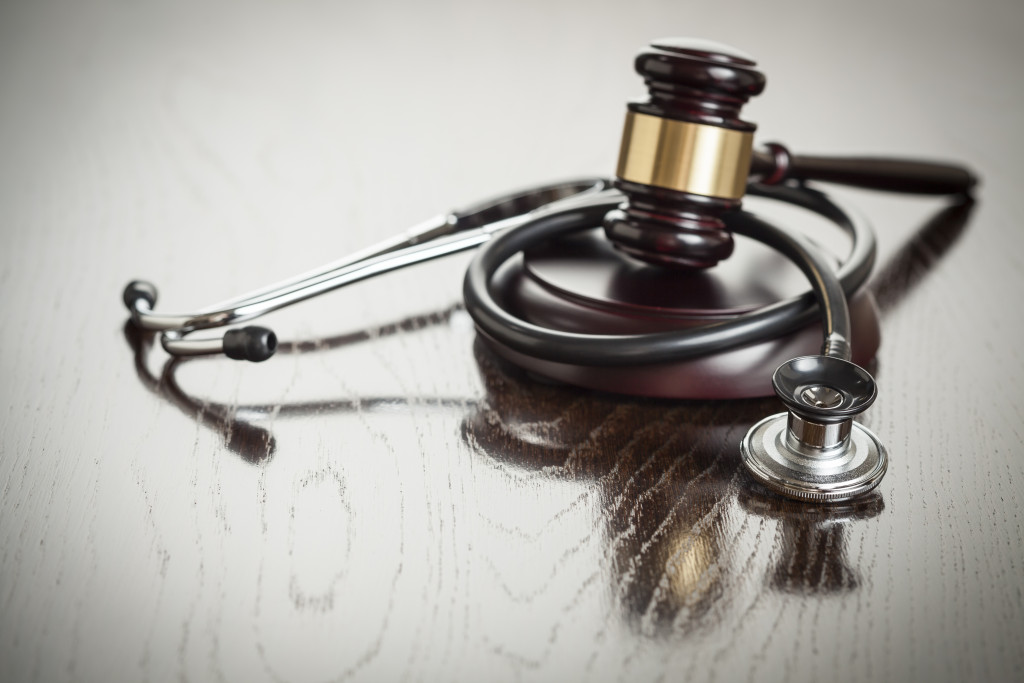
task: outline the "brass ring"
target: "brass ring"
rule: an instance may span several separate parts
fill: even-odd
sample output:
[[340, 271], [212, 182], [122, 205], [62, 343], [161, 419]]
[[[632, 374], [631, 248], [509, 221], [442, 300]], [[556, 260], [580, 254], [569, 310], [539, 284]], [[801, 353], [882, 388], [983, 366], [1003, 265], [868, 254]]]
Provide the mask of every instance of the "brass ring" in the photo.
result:
[[749, 174], [754, 133], [670, 119], [629, 111], [626, 118], [619, 158], [617, 174], [622, 180], [694, 194], [729, 199], [740, 199], [744, 194]]

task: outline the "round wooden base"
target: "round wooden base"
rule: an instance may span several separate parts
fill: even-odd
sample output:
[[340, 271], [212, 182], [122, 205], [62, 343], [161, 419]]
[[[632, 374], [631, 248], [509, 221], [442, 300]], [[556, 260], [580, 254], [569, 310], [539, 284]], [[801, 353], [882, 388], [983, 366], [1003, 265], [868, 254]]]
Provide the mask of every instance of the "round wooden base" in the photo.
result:
[[[561, 330], [593, 334], [638, 334], [711, 324], [799, 294], [809, 289], [804, 276], [786, 258], [755, 241], [737, 235], [734, 256], [707, 271], [676, 271], [640, 263], [616, 251], [596, 228], [535, 248], [501, 267], [491, 284], [496, 297], [510, 312], [534, 324]], [[678, 362], [626, 367], [595, 367], [551, 362], [521, 354], [485, 336], [493, 351], [526, 371], [561, 382], [603, 391], [644, 396], [691, 399], [749, 398], [773, 395], [771, 377], [777, 367], [791, 358], [819, 353], [822, 341], [821, 327], [816, 322], [789, 335], [744, 346], [702, 358]], [[878, 315], [872, 295], [862, 290], [850, 299], [854, 362], [864, 366], [874, 357], [880, 342]]]

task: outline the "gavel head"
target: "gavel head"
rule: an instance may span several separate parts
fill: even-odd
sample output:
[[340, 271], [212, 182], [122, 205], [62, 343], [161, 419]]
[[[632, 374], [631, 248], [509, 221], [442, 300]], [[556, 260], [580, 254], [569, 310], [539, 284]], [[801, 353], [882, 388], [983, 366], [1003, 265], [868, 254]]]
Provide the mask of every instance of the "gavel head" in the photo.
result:
[[752, 58], [732, 48], [708, 41], [692, 39], [665, 39], [654, 42], [637, 56], [634, 68], [645, 78], [649, 98], [629, 103], [618, 163], [616, 185], [627, 197], [622, 207], [607, 214], [603, 224], [607, 236], [622, 252], [654, 264], [685, 268], [709, 268], [732, 253], [733, 241], [720, 216], [740, 206], [750, 170], [754, 124], [738, 118], [745, 101], [764, 90], [765, 78]]

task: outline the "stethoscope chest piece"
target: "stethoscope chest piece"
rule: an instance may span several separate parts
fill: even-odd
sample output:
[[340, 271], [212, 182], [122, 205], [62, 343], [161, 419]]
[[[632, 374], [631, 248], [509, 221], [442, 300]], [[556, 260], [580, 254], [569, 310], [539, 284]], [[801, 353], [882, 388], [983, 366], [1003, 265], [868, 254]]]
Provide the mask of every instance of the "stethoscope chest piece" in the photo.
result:
[[767, 417], [751, 428], [741, 443], [741, 457], [749, 473], [764, 486], [785, 496], [808, 501], [837, 502], [861, 496], [876, 487], [886, 472], [888, 461], [886, 449], [871, 431], [854, 421], [854, 417], [868, 408], [874, 400], [876, 393], [875, 383], [870, 374], [853, 363], [838, 358], [823, 356], [796, 358], [781, 366], [773, 376], [773, 387], [790, 411]]

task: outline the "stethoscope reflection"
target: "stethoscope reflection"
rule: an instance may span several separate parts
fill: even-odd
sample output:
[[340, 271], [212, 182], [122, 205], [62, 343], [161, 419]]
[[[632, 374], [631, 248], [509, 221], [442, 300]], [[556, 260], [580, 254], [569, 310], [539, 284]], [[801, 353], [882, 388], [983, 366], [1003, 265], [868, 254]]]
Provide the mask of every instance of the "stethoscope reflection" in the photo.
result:
[[[626, 398], [543, 383], [498, 359], [478, 339], [473, 350], [483, 385], [483, 396], [368, 397], [276, 405], [229, 405], [193, 397], [178, 384], [176, 372], [184, 363], [217, 361], [170, 359], [155, 373], [147, 362], [155, 337], [128, 324], [125, 329], [140, 380], [149, 389], [224, 437], [225, 446], [248, 462], [263, 465], [272, 459], [278, 447], [272, 430], [259, 423], [274, 419], [414, 405], [461, 414], [460, 437], [480, 456], [547, 477], [589, 482], [599, 494], [609, 588], [631, 627], [653, 635], [686, 632], [703, 624], [711, 610], [726, 610], [738, 592], [727, 589], [750, 569], [752, 550], [735, 539], [756, 527], [754, 545], [770, 543], [774, 565], [765, 572], [767, 585], [775, 592], [819, 595], [848, 593], [860, 587], [858, 570], [845, 547], [854, 527], [881, 514], [885, 506], [880, 494], [842, 506], [799, 506], [761, 491], [740, 470], [733, 444], [774, 399], [710, 402]], [[962, 235], [974, 204], [968, 201], [945, 208], [930, 219], [880, 271], [872, 287], [883, 313], [891, 313]], [[282, 347], [282, 353], [304, 353], [341, 348], [402, 332], [449, 323], [462, 307], [454, 306], [439, 312], [418, 316], [370, 330]]]
[[237, 417], [237, 411], [229, 406], [205, 402], [191, 396], [182, 389], [176, 379], [175, 373], [182, 360], [175, 358], [167, 360], [158, 373], [153, 372], [146, 362], [156, 340], [156, 334], [139, 329], [130, 323], [126, 323], [123, 330], [126, 340], [134, 353], [134, 364], [137, 375], [144, 386], [158, 396], [166, 400], [184, 413], [223, 437], [226, 448], [251, 464], [258, 464], [268, 461], [276, 451], [276, 440], [269, 430]]
[[[169, 357], [156, 373], [148, 364], [149, 356], [158, 342], [157, 333], [142, 330], [127, 322], [123, 329], [126, 340], [133, 351], [136, 373], [144, 386], [222, 437], [226, 448], [251, 464], [266, 464], [277, 452], [276, 440], [271, 430], [259, 423], [275, 420], [306, 417], [323, 414], [394, 409], [398, 406], [413, 406], [449, 410], [463, 410], [476, 402], [468, 397], [407, 396], [377, 396], [317, 401], [300, 401], [277, 404], [250, 405], [220, 403], [191, 395], [182, 388], [177, 377], [178, 370], [186, 364], [218, 361], [210, 357]], [[371, 329], [305, 342], [282, 344], [277, 352], [284, 355], [318, 352], [341, 348], [435, 325], [446, 324], [462, 307], [457, 305], [435, 313], [411, 317]]]
[[848, 531], [858, 521], [871, 519], [879, 515], [885, 508], [883, 497], [876, 492], [861, 499], [840, 504], [796, 507], [781, 501], [768, 503], [759, 486], [754, 484], [742, 492], [738, 499], [741, 507], [749, 513], [778, 523], [778, 531], [774, 545], [778, 552], [774, 567], [770, 574], [769, 584], [776, 592], [806, 595], [818, 595], [851, 592], [860, 586], [859, 572], [849, 561], [846, 546]]

